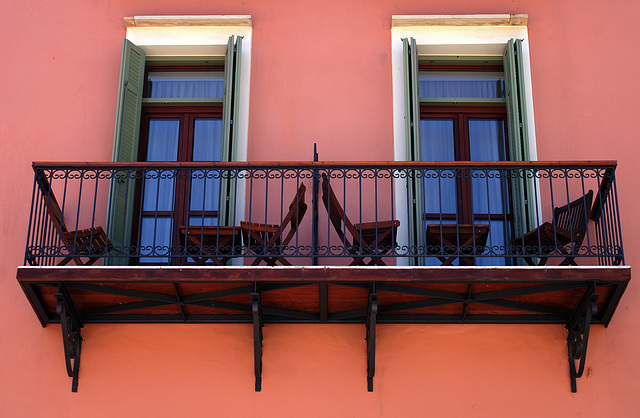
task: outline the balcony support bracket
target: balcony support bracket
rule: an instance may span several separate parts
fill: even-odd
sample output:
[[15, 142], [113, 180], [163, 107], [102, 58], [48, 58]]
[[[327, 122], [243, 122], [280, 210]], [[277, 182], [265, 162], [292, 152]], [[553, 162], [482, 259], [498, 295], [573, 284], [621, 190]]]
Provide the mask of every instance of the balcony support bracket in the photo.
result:
[[58, 286], [58, 293], [54, 293], [57, 301], [56, 310], [60, 318], [63, 342], [66, 367], [68, 376], [72, 378], [72, 392], [77, 392], [82, 338], [80, 332], [83, 324], [65, 285], [61, 282]]
[[[577, 393], [577, 386], [576, 379], [582, 377], [585, 366], [590, 327], [592, 316], [597, 313], [597, 302], [599, 295], [596, 291], [596, 287], [595, 282], [592, 282], [585, 291], [579, 303], [566, 326], [568, 333], [567, 337], [570, 377], [571, 381], [571, 392]], [[576, 368], [576, 362], [580, 363]]]
[[375, 355], [376, 333], [376, 319], [378, 308], [378, 296], [375, 292], [375, 283], [373, 283], [369, 294], [367, 314], [366, 327], [367, 357], [367, 383], [369, 392], [373, 392], [373, 379], [375, 372]]
[[255, 380], [255, 391], [261, 391], [262, 358], [263, 338], [262, 328], [264, 323], [262, 314], [261, 297], [257, 291], [251, 294], [252, 310], [254, 341], [254, 358]]

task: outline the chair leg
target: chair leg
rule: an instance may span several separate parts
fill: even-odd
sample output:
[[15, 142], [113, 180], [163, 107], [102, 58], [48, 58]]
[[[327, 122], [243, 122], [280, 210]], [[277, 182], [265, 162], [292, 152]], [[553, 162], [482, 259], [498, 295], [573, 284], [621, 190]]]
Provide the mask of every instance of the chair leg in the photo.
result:
[[571, 265], [575, 266], [579, 265], [575, 262], [575, 257], [567, 257], [558, 265], [563, 266]]
[[547, 263], [549, 259], [549, 257], [540, 257], [540, 260], [537, 265], [540, 266], [545, 266]]
[[364, 261], [364, 256], [362, 257], [354, 257], [354, 259], [350, 264], [350, 266], [359, 266], [366, 265], [366, 263]]

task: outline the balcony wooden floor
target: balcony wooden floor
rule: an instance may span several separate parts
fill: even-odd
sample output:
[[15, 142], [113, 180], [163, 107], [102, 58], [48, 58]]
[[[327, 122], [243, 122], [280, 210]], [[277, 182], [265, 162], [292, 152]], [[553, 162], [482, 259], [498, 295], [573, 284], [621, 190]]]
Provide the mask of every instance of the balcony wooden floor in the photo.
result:
[[377, 323], [567, 323], [586, 292], [598, 292], [597, 312], [592, 319], [593, 324], [608, 324], [630, 279], [630, 267], [307, 267], [26, 267], [18, 267], [17, 278], [43, 326], [61, 321], [56, 309], [56, 293], [66, 292], [83, 323], [252, 323], [252, 295], [260, 294], [262, 314], [265, 323], [365, 323], [370, 294], [378, 294]]

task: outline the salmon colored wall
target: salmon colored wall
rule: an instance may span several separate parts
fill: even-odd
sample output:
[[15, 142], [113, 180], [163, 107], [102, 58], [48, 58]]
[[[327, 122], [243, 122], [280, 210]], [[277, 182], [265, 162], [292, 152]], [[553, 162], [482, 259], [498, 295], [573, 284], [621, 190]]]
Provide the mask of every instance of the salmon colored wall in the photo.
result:
[[317, 141], [322, 160], [389, 160], [393, 158], [390, 24], [392, 14], [527, 13], [539, 160], [618, 159], [617, 173], [627, 264], [634, 265], [640, 250], [639, 202], [635, 178], [640, 148], [636, 130], [640, 27], [634, 19], [640, 12], [637, 1], [563, 0], [468, 0], [464, 1], [358, 0], [258, 0], [230, 1], [111, 0], [43, 2], [1, 2], [0, 137], [1, 142], [0, 223], [0, 416], [254, 416], [410, 416], [445, 415], [515, 416], [568, 415], [593, 416], [638, 416], [640, 412], [640, 287], [633, 279], [608, 329], [592, 328], [585, 376], [578, 381], [578, 394], [570, 393], [564, 327], [548, 325], [527, 326], [379, 325], [377, 344], [377, 367], [373, 393], [366, 392], [365, 330], [363, 325], [265, 325], [263, 392], [253, 392], [252, 334], [250, 325], [89, 325], [84, 328], [79, 393], [72, 393], [64, 368], [60, 326], [41, 327], [15, 279], [17, 266], [22, 264], [32, 181], [31, 160], [105, 161], [110, 160], [124, 16], [187, 14], [251, 14], [253, 22], [249, 160], [311, 160], [313, 143]]

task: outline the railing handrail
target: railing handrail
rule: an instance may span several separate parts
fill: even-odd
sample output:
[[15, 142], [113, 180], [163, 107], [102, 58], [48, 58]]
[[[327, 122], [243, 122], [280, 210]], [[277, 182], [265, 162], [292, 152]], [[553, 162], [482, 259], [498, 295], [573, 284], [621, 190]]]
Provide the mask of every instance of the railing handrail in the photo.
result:
[[[352, 257], [358, 263], [369, 257], [369, 263], [384, 265], [382, 257], [413, 257], [439, 261], [447, 265], [459, 258], [461, 262], [475, 262], [475, 258], [508, 263], [524, 259], [528, 264], [559, 257], [565, 263], [574, 263], [575, 258], [598, 257], [600, 263], [620, 263], [623, 257], [615, 175], [617, 162], [613, 160], [574, 161], [374, 162], [359, 161], [299, 162], [32, 162], [35, 178], [25, 261], [37, 263], [37, 258], [64, 263], [84, 257], [93, 263], [98, 257], [118, 261], [118, 257], [171, 259], [192, 257], [196, 261], [218, 256], [225, 263], [229, 257], [262, 257], [269, 263], [287, 258]], [[285, 212], [292, 189], [312, 180], [316, 205], [321, 192], [315, 183], [325, 174], [340, 194], [333, 198], [346, 208], [349, 215], [337, 213], [342, 221], [360, 225], [349, 229], [353, 240], [341, 237], [342, 227], [335, 224], [336, 209], [328, 209], [320, 246], [314, 239], [319, 233], [311, 231], [313, 244], [308, 243], [306, 232], [300, 233], [292, 245], [270, 244], [279, 240]], [[573, 200], [582, 202], [586, 242], [558, 226], [556, 219], [545, 223], [545, 207], [557, 209]], [[220, 186], [231, 182], [242, 193], [233, 195], [233, 220], [224, 220], [217, 229], [220, 213], [214, 208], [231, 201]], [[179, 229], [191, 224], [202, 227], [199, 241]], [[111, 205], [113, 192], [127, 191], [123, 208]], [[135, 190], [137, 199], [147, 198], [156, 205], [143, 210], [128, 190]], [[66, 213], [75, 223], [70, 234], [62, 228]], [[54, 188], [60, 193], [60, 210], [51, 210], [56, 198]], [[158, 207], [160, 193], [169, 196], [168, 205]], [[455, 199], [455, 207], [443, 206], [443, 196]], [[594, 236], [588, 232], [587, 218], [596, 222]], [[314, 205], [313, 228], [319, 227], [318, 208]], [[170, 229], [156, 236], [156, 228], [166, 228], [167, 221]], [[453, 195], [451, 190], [464, 190], [465, 196]], [[61, 212], [59, 224], [51, 215]], [[212, 244], [230, 238], [232, 243]], [[299, 234], [296, 226], [291, 233]]]
[[381, 162], [347, 161], [307, 162], [295, 161], [279, 162], [275, 161], [227, 162], [90, 162], [44, 162], [38, 161], [32, 163], [33, 169], [85, 169], [140, 168], [227, 168], [240, 169], [244, 168], [257, 169], [265, 168], [282, 169], [290, 168], [295, 169], [305, 168], [314, 169], [346, 169], [383, 168], [387, 169], [398, 168], [468, 168], [483, 168], [488, 167], [505, 168], [611, 168], [615, 169], [617, 165], [617, 160], [577, 160], [575, 161], [438, 161], [434, 162], [420, 161], [387, 161]]

